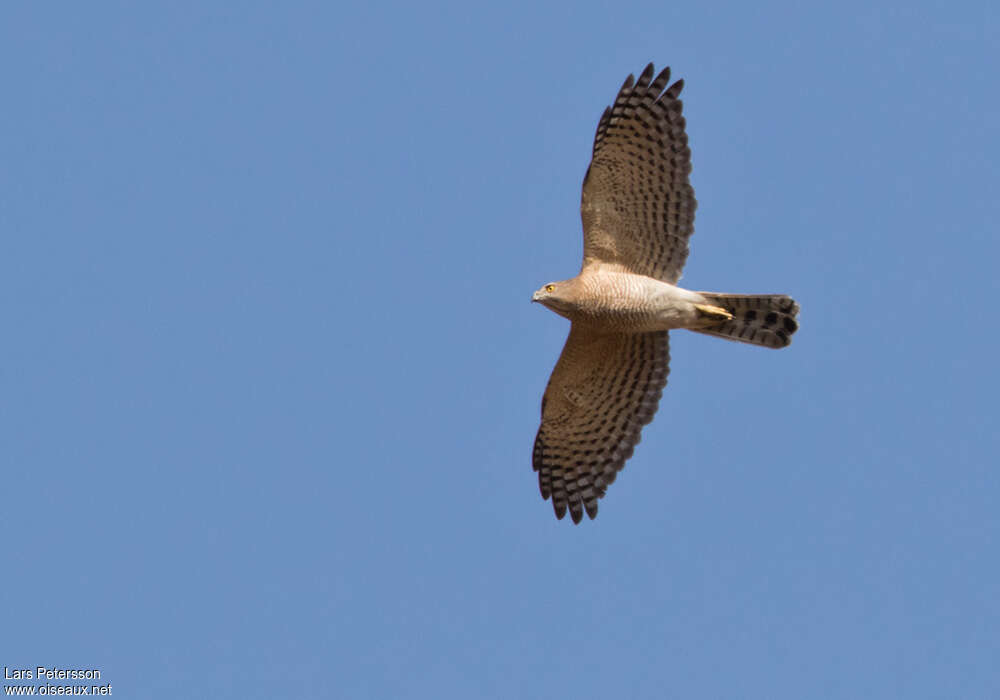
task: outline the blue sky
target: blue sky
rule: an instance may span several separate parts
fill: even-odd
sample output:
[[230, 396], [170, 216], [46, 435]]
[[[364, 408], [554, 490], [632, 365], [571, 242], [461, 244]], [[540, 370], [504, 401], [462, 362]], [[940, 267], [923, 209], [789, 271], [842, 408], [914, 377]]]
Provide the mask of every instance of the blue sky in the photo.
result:
[[[119, 697], [574, 698], [994, 698], [1000, 696], [997, 390], [998, 129], [997, 8], [989, 3], [763, 3], [24, 3], [0, 9], [0, 285], [4, 323], [0, 441], [3, 447], [3, 666], [98, 668]], [[598, 117], [625, 77], [652, 61], [682, 77], [699, 210], [684, 285], [700, 290], [792, 293], [803, 307], [792, 347], [777, 353], [679, 331], [672, 336], [672, 373], [657, 416], [592, 523], [559, 522], [539, 496], [530, 460], [541, 395], [569, 324], [527, 300], [541, 283], [574, 275], [580, 259], [579, 191]]]

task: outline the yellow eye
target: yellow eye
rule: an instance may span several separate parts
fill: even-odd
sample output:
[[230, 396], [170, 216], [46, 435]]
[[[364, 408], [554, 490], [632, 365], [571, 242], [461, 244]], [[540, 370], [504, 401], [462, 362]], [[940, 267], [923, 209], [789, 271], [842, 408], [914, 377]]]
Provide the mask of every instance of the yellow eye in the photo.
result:
[[549, 284], [544, 287], [544, 290], [548, 293], [552, 293], [555, 289], [555, 285], [551, 284]]

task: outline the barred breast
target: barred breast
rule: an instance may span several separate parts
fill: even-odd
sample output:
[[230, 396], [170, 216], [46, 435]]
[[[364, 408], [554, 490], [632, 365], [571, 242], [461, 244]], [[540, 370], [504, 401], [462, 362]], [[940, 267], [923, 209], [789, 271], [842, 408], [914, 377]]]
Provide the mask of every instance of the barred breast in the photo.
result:
[[597, 269], [581, 276], [585, 291], [585, 299], [581, 309], [589, 321], [604, 327], [607, 331], [624, 332], [648, 332], [689, 327], [698, 323], [694, 304], [705, 303], [700, 295], [647, 276], [616, 270], [605, 270]]

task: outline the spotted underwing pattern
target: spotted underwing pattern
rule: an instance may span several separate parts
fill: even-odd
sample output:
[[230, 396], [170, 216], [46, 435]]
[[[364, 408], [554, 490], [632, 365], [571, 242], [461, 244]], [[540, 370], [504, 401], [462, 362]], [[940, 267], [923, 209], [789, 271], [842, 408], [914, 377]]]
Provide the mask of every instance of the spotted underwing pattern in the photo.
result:
[[596, 131], [592, 160], [584, 179], [581, 207], [584, 235], [584, 267], [592, 260], [619, 264], [629, 271], [674, 283], [678, 281], [689, 252], [688, 240], [693, 233], [696, 201], [690, 182], [691, 157], [680, 98], [683, 82], [679, 79], [668, 88], [670, 69], [665, 69], [653, 80], [653, 67], [651, 63], [635, 82], [631, 74], [623, 84], [613, 105], [604, 111]]
[[606, 487], [613, 482], [640, 439], [640, 430], [654, 417], [669, 371], [668, 332], [636, 334], [592, 334], [578, 325], [573, 327], [550, 380], [543, 407], [544, 420], [536, 436], [533, 452], [534, 467], [539, 473], [539, 485], [543, 498], [551, 498], [557, 517], [561, 519], [568, 509], [574, 522], [580, 522], [585, 509], [590, 518], [596, 517], [599, 498], [604, 496]]

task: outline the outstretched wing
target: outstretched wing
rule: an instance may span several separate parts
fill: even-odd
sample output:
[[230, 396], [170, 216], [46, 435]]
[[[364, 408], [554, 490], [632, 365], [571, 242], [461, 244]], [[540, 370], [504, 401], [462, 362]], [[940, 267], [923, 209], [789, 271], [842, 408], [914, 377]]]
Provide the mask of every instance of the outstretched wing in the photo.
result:
[[668, 67], [653, 80], [654, 68], [650, 63], [634, 83], [632, 74], [626, 79], [613, 105], [605, 110], [596, 132], [592, 160], [584, 180], [581, 209], [584, 233], [584, 266], [596, 262], [619, 264], [630, 271], [674, 283], [679, 279], [688, 254], [688, 240], [692, 233], [696, 201], [689, 180], [691, 165], [681, 101], [678, 97], [683, 85], [682, 79], [667, 88], [670, 72]]
[[590, 518], [596, 517], [598, 499], [604, 496], [606, 486], [612, 483], [639, 441], [642, 427], [653, 419], [669, 370], [668, 332], [629, 334], [598, 334], [574, 322], [562, 353], [549, 381], [542, 403], [542, 421], [534, 443], [533, 466], [538, 475], [542, 498], [551, 497], [556, 516], [563, 519], [568, 507], [574, 522], [579, 523], [585, 509]]

